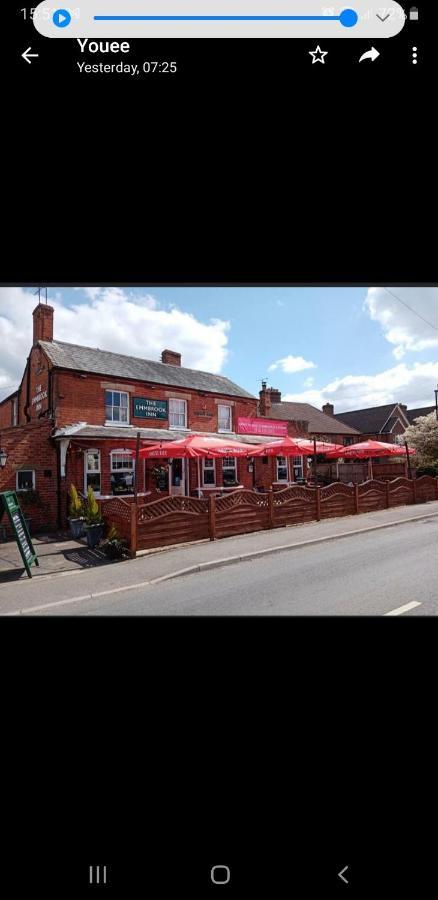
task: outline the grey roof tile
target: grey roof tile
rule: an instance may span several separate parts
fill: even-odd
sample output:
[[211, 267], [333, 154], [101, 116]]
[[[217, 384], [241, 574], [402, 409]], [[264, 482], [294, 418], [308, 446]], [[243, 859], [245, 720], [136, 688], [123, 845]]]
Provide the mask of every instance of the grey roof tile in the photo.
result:
[[383, 433], [389, 433], [394, 424], [395, 419], [400, 416], [398, 412], [392, 415], [394, 411], [399, 404], [393, 403], [390, 404], [358, 410], [354, 410], [343, 413], [336, 414], [335, 418], [356, 429], [362, 434], [379, 433], [384, 429]]
[[281, 401], [280, 403], [273, 404], [267, 416], [269, 418], [297, 421], [307, 421], [309, 433], [324, 434], [357, 434], [358, 432], [353, 428], [341, 422], [336, 418], [327, 415], [310, 404], [298, 402]]
[[406, 414], [409, 421], [412, 424], [416, 418], [426, 416], [436, 411], [434, 406], [419, 408], [407, 410]]
[[170, 386], [253, 399], [254, 396], [227, 378], [223, 376], [184, 367], [175, 366], [155, 361], [127, 356], [122, 354], [56, 341], [40, 341], [39, 344], [55, 367], [117, 378], [123, 378]]

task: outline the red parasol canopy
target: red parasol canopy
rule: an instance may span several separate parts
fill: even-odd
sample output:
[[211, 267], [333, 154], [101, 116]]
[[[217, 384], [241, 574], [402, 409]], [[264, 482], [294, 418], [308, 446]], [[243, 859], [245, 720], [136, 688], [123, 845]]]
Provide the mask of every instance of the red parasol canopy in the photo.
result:
[[[343, 449], [343, 445], [316, 440], [316, 454], [328, 454], [329, 452], [336, 451], [339, 449]], [[313, 440], [305, 439], [296, 439], [299, 445], [303, 454], [313, 455], [315, 451], [315, 445]]]
[[207, 457], [211, 458], [253, 456], [256, 446], [232, 440], [198, 435], [190, 435], [189, 437], [173, 441], [165, 441], [140, 449], [139, 457], [147, 459], [152, 458], [196, 458]]
[[[293, 439], [287, 436], [268, 443], [258, 445], [256, 449], [249, 455], [256, 457], [271, 456], [287, 456], [310, 455], [308, 450], [300, 448], [299, 441]], [[313, 453], [313, 444], [310, 452]]]
[[[375, 440], [369, 440], [355, 444], [349, 445], [327, 453], [327, 458], [363, 459], [375, 457], [394, 456], [406, 456], [406, 449], [404, 446], [382, 442]], [[408, 448], [409, 455], [413, 455], [417, 452], [412, 448]]]

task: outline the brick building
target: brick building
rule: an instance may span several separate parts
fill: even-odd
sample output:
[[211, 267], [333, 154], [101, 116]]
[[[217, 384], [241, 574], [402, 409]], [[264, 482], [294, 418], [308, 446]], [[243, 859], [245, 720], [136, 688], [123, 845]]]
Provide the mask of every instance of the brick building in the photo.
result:
[[[33, 341], [19, 389], [0, 403], [0, 446], [7, 454], [6, 466], [0, 469], [0, 490], [15, 489], [35, 528], [51, 529], [65, 525], [68, 506], [68, 488], [73, 482], [83, 494], [91, 484], [99, 498], [121, 495], [128, 498], [133, 496], [135, 466], [134, 451], [138, 431], [143, 444], [174, 440], [195, 433], [205, 433], [256, 444], [285, 433], [297, 433], [295, 425], [258, 415], [258, 400], [243, 388], [222, 376], [182, 367], [180, 353], [164, 349], [160, 362], [137, 358], [54, 340], [54, 309], [47, 304], [38, 304], [33, 313]], [[198, 477], [203, 490], [265, 487], [286, 485], [297, 473], [284, 458], [248, 460], [231, 457], [221, 460], [201, 460], [198, 472], [197, 461], [174, 459], [159, 472], [160, 461], [139, 461], [136, 485], [141, 499], [152, 500], [164, 494], [192, 494], [198, 491]]]

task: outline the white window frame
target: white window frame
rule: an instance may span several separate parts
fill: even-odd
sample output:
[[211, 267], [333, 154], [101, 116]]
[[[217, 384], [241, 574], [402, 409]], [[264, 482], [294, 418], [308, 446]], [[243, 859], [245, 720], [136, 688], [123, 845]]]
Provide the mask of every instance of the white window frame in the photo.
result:
[[[228, 470], [234, 469], [235, 475], [235, 480], [237, 484], [239, 482], [238, 481], [237, 458], [235, 457], [224, 457], [222, 460], [222, 482], [223, 480], [223, 475], [224, 469], [230, 469]], [[231, 459], [234, 460], [234, 466], [232, 466], [226, 465], [227, 461]], [[226, 486], [224, 483], [223, 481], [224, 486]]]
[[[101, 454], [101, 450], [98, 448], [86, 448], [84, 452], [84, 494], [87, 495], [88, 488], [87, 479], [88, 474], [100, 475], [100, 489], [101, 490], [97, 491], [93, 488], [94, 493], [96, 497], [101, 496], [102, 490], [102, 475]], [[88, 454], [98, 454], [99, 466], [98, 470], [89, 471], [87, 464]]]
[[[117, 427], [125, 427], [130, 424], [130, 392], [109, 389], [105, 389], [105, 424]], [[107, 397], [107, 393], [118, 394], [121, 396], [124, 395], [127, 397], [127, 418], [126, 422], [107, 418], [107, 410], [108, 406], [106, 402]], [[112, 404], [111, 409], [114, 410], [114, 404]], [[119, 408], [125, 408], [120, 404]]]
[[14, 427], [18, 425], [18, 397], [16, 397], [12, 399], [12, 426]]
[[[281, 455], [276, 457], [276, 481], [279, 483], [286, 483], [290, 480], [289, 475], [288, 457], [282, 456]], [[286, 478], [281, 478], [279, 474], [280, 469], [286, 469]], [[284, 460], [284, 462], [280, 463], [279, 460]]]
[[[32, 490], [33, 491], [35, 490], [36, 478], [36, 474], [34, 469], [28, 468], [30, 469], [21, 469], [16, 472], [16, 493], [26, 493]], [[18, 488], [18, 476], [24, 472], [32, 472], [32, 488]]]
[[[215, 459], [206, 458], [202, 458], [202, 487], [216, 487], [216, 470]], [[213, 483], [206, 483], [205, 478], [205, 472], [206, 468], [209, 472], [213, 471]]]
[[[187, 401], [184, 399], [176, 397], [168, 398], [169, 408], [168, 406], [169, 426], [169, 430], [187, 430]], [[172, 424], [172, 415], [181, 415], [181, 413], [177, 413], [171, 409], [173, 403], [184, 404], [184, 425]]]
[[[133, 475], [133, 488], [135, 483], [135, 476], [136, 462], [133, 456], [133, 451], [128, 448], [117, 448], [110, 451], [110, 476], [114, 474], [129, 473]], [[120, 455], [129, 456], [132, 463], [132, 466], [114, 468], [113, 459], [115, 455]], [[125, 496], [125, 495], [118, 492], [116, 496]], [[132, 491], [126, 493], [126, 495], [130, 495]]]
[[[218, 404], [218, 433], [232, 433], [232, 406], [227, 404]], [[229, 427], [227, 428], [220, 427], [220, 409], [225, 409], [229, 411]]]
[[295, 468], [300, 468], [301, 474], [297, 477], [302, 478], [303, 478], [304, 466], [303, 458], [302, 454], [291, 458], [292, 467], [294, 471], [294, 479], [295, 477]]

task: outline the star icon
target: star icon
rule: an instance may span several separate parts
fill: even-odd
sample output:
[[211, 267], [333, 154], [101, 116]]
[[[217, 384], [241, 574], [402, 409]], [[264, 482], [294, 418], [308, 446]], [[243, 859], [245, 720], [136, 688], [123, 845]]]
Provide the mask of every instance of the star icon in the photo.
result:
[[309, 53], [312, 57], [312, 65], [317, 62], [324, 64], [325, 62], [325, 57], [329, 51], [322, 51], [319, 45], [318, 45], [315, 51], [309, 51]]

